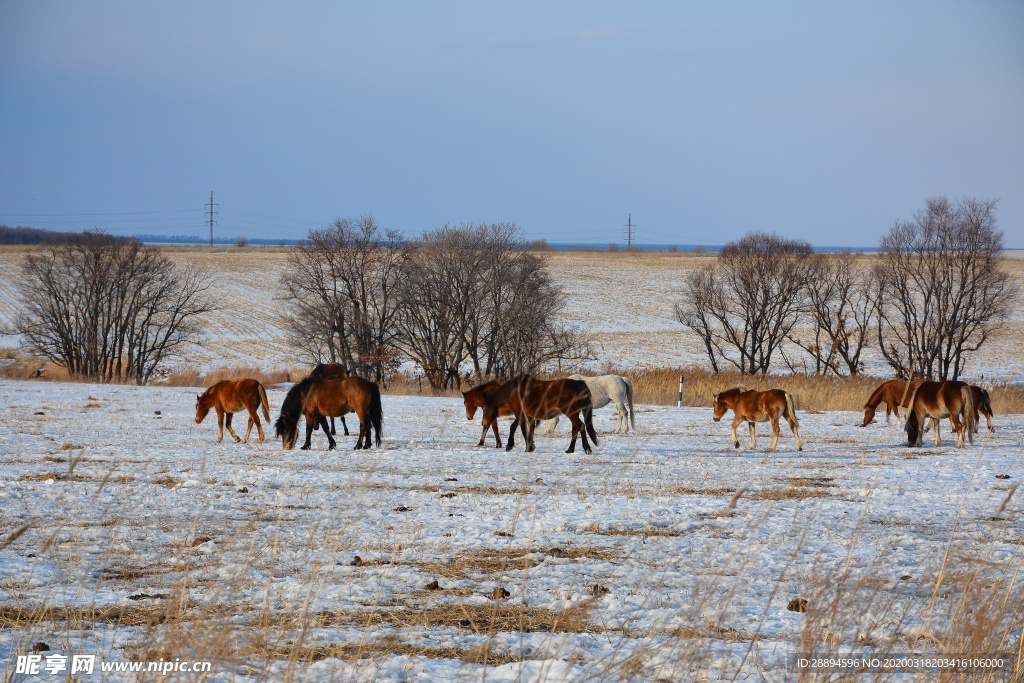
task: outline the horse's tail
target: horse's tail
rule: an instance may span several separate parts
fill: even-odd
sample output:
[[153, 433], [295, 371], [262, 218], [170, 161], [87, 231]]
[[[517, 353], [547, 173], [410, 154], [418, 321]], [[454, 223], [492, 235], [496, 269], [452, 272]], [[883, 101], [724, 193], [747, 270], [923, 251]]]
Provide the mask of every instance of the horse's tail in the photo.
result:
[[587, 408], [584, 414], [584, 418], [585, 428], [594, 445], [600, 445], [593, 422], [593, 406]]
[[798, 428], [800, 426], [798, 418], [796, 412], [792, 395], [788, 392], [784, 392], [785, 394], [786, 404], [788, 413]]
[[963, 407], [962, 409], [964, 422], [964, 426], [967, 432], [970, 443], [973, 445], [973, 436], [975, 429], [975, 414], [973, 398], [973, 392], [969, 384], [964, 383], [961, 388], [961, 394]]
[[382, 443], [382, 430], [383, 414], [381, 396], [378, 384], [373, 382], [369, 382], [371, 398], [367, 413], [367, 417], [375, 434], [376, 444], [379, 448]]
[[266, 392], [262, 384], [258, 384], [258, 391], [263, 412], [265, 420], [268, 422], [270, 421], [269, 410], [269, 404]]
[[626, 386], [627, 390], [626, 394], [629, 411], [629, 416], [632, 428], [636, 430], [634, 411], [634, 393], [632, 384], [630, 378], [623, 376], [623, 380]]
[[905, 427], [908, 437], [908, 446], [916, 446], [919, 438], [922, 426], [918, 424], [918, 418], [916, 408], [916, 396], [920, 388], [920, 385], [912, 391], [905, 416]]

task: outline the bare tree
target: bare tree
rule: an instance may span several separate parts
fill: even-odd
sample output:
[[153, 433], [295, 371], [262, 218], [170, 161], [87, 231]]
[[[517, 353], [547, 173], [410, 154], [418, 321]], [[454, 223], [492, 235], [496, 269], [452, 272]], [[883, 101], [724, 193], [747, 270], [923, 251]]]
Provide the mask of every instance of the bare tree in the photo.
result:
[[899, 221], [880, 242], [879, 263], [873, 272], [882, 295], [877, 325], [879, 345], [886, 360], [902, 378], [913, 373], [926, 379], [957, 380], [964, 369], [965, 353], [978, 351], [1006, 320], [1019, 292], [1016, 284], [1002, 266], [1002, 232], [996, 229], [995, 201], [966, 198], [954, 203], [944, 197], [929, 199], [925, 208], [916, 214], [913, 221]]
[[879, 298], [875, 279], [858, 267], [859, 257], [848, 251], [815, 255], [808, 262], [804, 307], [812, 332], [808, 339], [791, 332], [787, 338], [808, 353], [813, 358], [817, 374], [856, 375], [863, 369], [862, 352], [869, 345]]
[[566, 302], [565, 293], [552, 282], [541, 257], [530, 252], [514, 223], [446, 226], [424, 234], [416, 243], [401, 277], [400, 346], [424, 371], [432, 387], [461, 386], [460, 367], [469, 362], [478, 377], [507, 377], [525, 372], [536, 372], [563, 363], [569, 366], [590, 355], [581, 334], [557, 319]]
[[801, 293], [807, 280], [813, 250], [807, 241], [786, 239], [773, 234], [751, 232], [740, 239], [724, 245], [715, 263], [691, 274], [684, 280], [683, 299], [675, 308], [677, 319], [698, 334], [704, 344], [714, 370], [718, 372], [721, 362], [731, 363], [743, 374], [768, 373], [775, 352], [796, 325], [801, 309]]
[[66, 368], [72, 374], [100, 380], [131, 379], [140, 385], [149, 381], [161, 364], [181, 353], [186, 345], [201, 339], [200, 316], [214, 308], [206, 295], [211, 285], [207, 277], [189, 265], [179, 269], [156, 248], [101, 233], [85, 233], [39, 253], [29, 254], [23, 263], [19, 292], [24, 310], [17, 323], [17, 331], [23, 335], [28, 349]]
[[470, 327], [483, 303], [487, 264], [487, 235], [484, 226], [463, 225], [455, 227], [447, 225], [426, 233], [416, 242], [403, 270], [399, 294], [402, 304], [397, 320], [400, 332], [399, 339], [403, 351], [423, 369], [430, 385], [437, 388], [461, 385], [459, 369], [468, 356], [468, 343]]
[[341, 362], [357, 375], [382, 382], [399, 364], [397, 317], [399, 313], [398, 281], [410, 250], [398, 231], [382, 231], [370, 215], [355, 220], [339, 219], [327, 228], [310, 231], [308, 238], [289, 254], [288, 269], [282, 277], [282, 285], [291, 308], [288, 324], [291, 343], [313, 362]]

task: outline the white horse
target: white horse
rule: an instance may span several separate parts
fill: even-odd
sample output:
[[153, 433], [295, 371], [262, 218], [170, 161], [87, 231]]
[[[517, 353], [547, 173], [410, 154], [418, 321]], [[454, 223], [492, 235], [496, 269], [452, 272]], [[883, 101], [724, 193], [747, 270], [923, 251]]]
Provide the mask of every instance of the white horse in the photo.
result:
[[[611, 402], [615, 403], [618, 413], [618, 424], [613, 433], [628, 433], [630, 422], [636, 430], [633, 407], [633, 388], [629, 377], [614, 375], [607, 375], [596, 377], [585, 377], [578, 374], [573, 374], [568, 379], [583, 380], [591, 391], [593, 409], [602, 408]], [[549, 435], [553, 433], [559, 421], [559, 416], [546, 421], [547, 429], [545, 433]], [[628, 421], [626, 406], [628, 402]]]

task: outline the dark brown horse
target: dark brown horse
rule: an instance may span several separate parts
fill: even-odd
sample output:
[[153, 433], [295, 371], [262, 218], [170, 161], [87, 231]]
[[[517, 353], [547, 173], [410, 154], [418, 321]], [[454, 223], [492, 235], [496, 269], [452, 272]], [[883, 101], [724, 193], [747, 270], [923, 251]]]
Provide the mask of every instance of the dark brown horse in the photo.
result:
[[[502, 382], [494, 380], [473, 388], [463, 393], [467, 419], [472, 421], [478, 408], [483, 408], [485, 396], [492, 394], [502, 386]], [[504, 445], [500, 436], [498, 426], [498, 417], [512, 416], [511, 410], [506, 403], [498, 408], [498, 414], [488, 423], [485, 418], [482, 424], [483, 428], [478, 447], [484, 446], [488, 427], [492, 428], [496, 443], [496, 447], [500, 449]], [[524, 440], [527, 434], [525, 421], [521, 426]]]
[[953, 428], [958, 436], [956, 447], [961, 448], [965, 446], [965, 433], [972, 446], [973, 442], [975, 411], [972, 388], [967, 384], [959, 381], [936, 382], [932, 381], [922, 381], [913, 394], [907, 414], [906, 429], [908, 436], [908, 446], [919, 446], [923, 445], [924, 420], [927, 416], [933, 418], [935, 434], [935, 447], [939, 447], [941, 443], [939, 429], [941, 419], [949, 417]]
[[265, 419], [269, 422], [269, 407], [266, 392], [262, 385], [255, 379], [245, 379], [238, 381], [222, 380], [208, 389], [201, 395], [197, 395], [196, 414], [195, 423], [201, 423], [211, 408], [216, 408], [219, 430], [218, 443], [222, 442], [225, 423], [228, 430], [237, 442], [241, 440], [231, 427], [233, 413], [247, 410], [249, 415], [248, 428], [244, 439], [247, 444], [254, 423], [257, 428], [260, 442], [264, 442], [264, 433], [257, 413], [261, 406]]
[[864, 406], [865, 414], [861, 427], [866, 426], [874, 421], [875, 410], [881, 402], [886, 402], [886, 425], [889, 425], [890, 415], [894, 411], [898, 426], [902, 426], [900, 415], [900, 407], [905, 408], [909, 406], [910, 398], [914, 390], [920, 385], [921, 380], [906, 381], [902, 380], [889, 380], [878, 386]]
[[[339, 379], [347, 377], [348, 373], [344, 365], [337, 363], [330, 363], [326, 364], [318, 364], [308, 376], [315, 379]], [[336, 435], [335, 424], [335, 416], [330, 417], [330, 435]], [[349, 432], [344, 416], [340, 416], [345, 436], [349, 436]], [[315, 424], [313, 428], [316, 430], [320, 426]]]
[[339, 416], [354, 411], [360, 420], [360, 430], [355, 449], [371, 448], [371, 428], [375, 435], [377, 446], [381, 446], [382, 418], [382, 407], [379, 388], [376, 383], [357, 377], [329, 380], [319, 380], [307, 377], [290, 389], [283, 402], [280, 415], [275, 424], [276, 434], [282, 438], [283, 449], [293, 449], [297, 440], [299, 416], [304, 416], [306, 424], [306, 438], [302, 450], [309, 450], [314, 425], [320, 424], [329, 440], [329, 450], [336, 448], [336, 442], [330, 433], [326, 418], [332, 416]]
[[572, 425], [571, 443], [566, 453], [573, 453], [578, 435], [582, 438], [583, 450], [589, 455], [592, 451], [587, 437], [588, 433], [595, 446], [599, 444], [592, 420], [593, 411], [590, 390], [583, 381], [567, 379], [547, 381], [536, 379], [528, 375], [521, 375], [483, 397], [483, 419], [485, 426], [496, 420], [502, 409], [506, 408], [514, 418], [505, 451], [511, 451], [514, 446], [514, 436], [516, 428], [525, 424], [526, 453], [535, 451], [534, 433], [537, 420], [549, 420], [560, 413], [568, 417]]
[[799, 425], [791, 395], [784, 391], [775, 389], [762, 392], [736, 387], [714, 395], [714, 409], [713, 418], [717, 423], [730, 408], [735, 413], [732, 428], [732, 438], [735, 449], [740, 447], [736, 432], [737, 426], [744, 421], [748, 421], [752, 449], [756, 449], [755, 432], [755, 422], [771, 421], [773, 437], [769, 450], [775, 451], [780, 432], [779, 417], [785, 417], [795, 437], [798, 451], [802, 451], [802, 445], [798, 430]]

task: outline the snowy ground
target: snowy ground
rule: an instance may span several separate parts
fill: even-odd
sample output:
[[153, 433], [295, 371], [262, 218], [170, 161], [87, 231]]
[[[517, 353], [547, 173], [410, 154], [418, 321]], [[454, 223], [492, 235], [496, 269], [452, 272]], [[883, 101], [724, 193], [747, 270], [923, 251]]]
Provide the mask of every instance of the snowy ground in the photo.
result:
[[[831, 631], [846, 646], [882, 648], [921, 627], [942, 634], [964, 569], [1019, 565], [1023, 524], [1017, 497], [994, 519], [1010, 487], [1020, 482], [1024, 433], [1021, 416], [997, 416], [997, 432], [978, 434], [975, 445], [959, 451], [946, 434], [941, 448], [906, 449], [896, 425], [859, 428], [854, 413], [802, 414], [803, 453], [785, 427], [777, 453], [766, 453], [768, 429], [761, 425], [757, 452], [730, 447], [727, 421], [712, 423], [709, 408], [638, 407], [636, 434], [606, 435], [614, 424], [611, 407], [595, 414], [601, 442], [592, 454], [565, 454], [567, 433], [540, 439], [535, 453], [475, 448], [480, 430], [454, 399], [384, 396], [386, 448], [355, 453], [352, 438], [339, 437], [343, 449], [327, 453], [325, 437], [315, 432], [312, 451], [282, 451], [279, 441], [216, 444], [216, 416], [194, 423], [194, 390], [0, 381], [0, 540], [29, 522], [35, 523], [0, 552], [0, 653], [1, 680], [29, 680], [13, 673], [14, 660], [42, 640], [55, 652], [97, 654], [101, 660], [213, 659], [213, 680], [316, 680], [437, 681], [481, 680], [483, 646], [488, 645], [488, 681], [665, 680], [783, 680], [802, 633], [829, 611], [844, 569], [848, 567]], [[952, 537], [947, 575], [930, 612], [937, 570]], [[61, 610], [42, 620], [19, 617], [18, 609], [44, 605]], [[806, 614], [786, 609], [799, 596], [809, 601]], [[271, 390], [272, 420], [284, 392]], [[500, 584], [511, 594], [501, 601], [490, 597]], [[182, 616], [159, 623], [161, 612]]]

